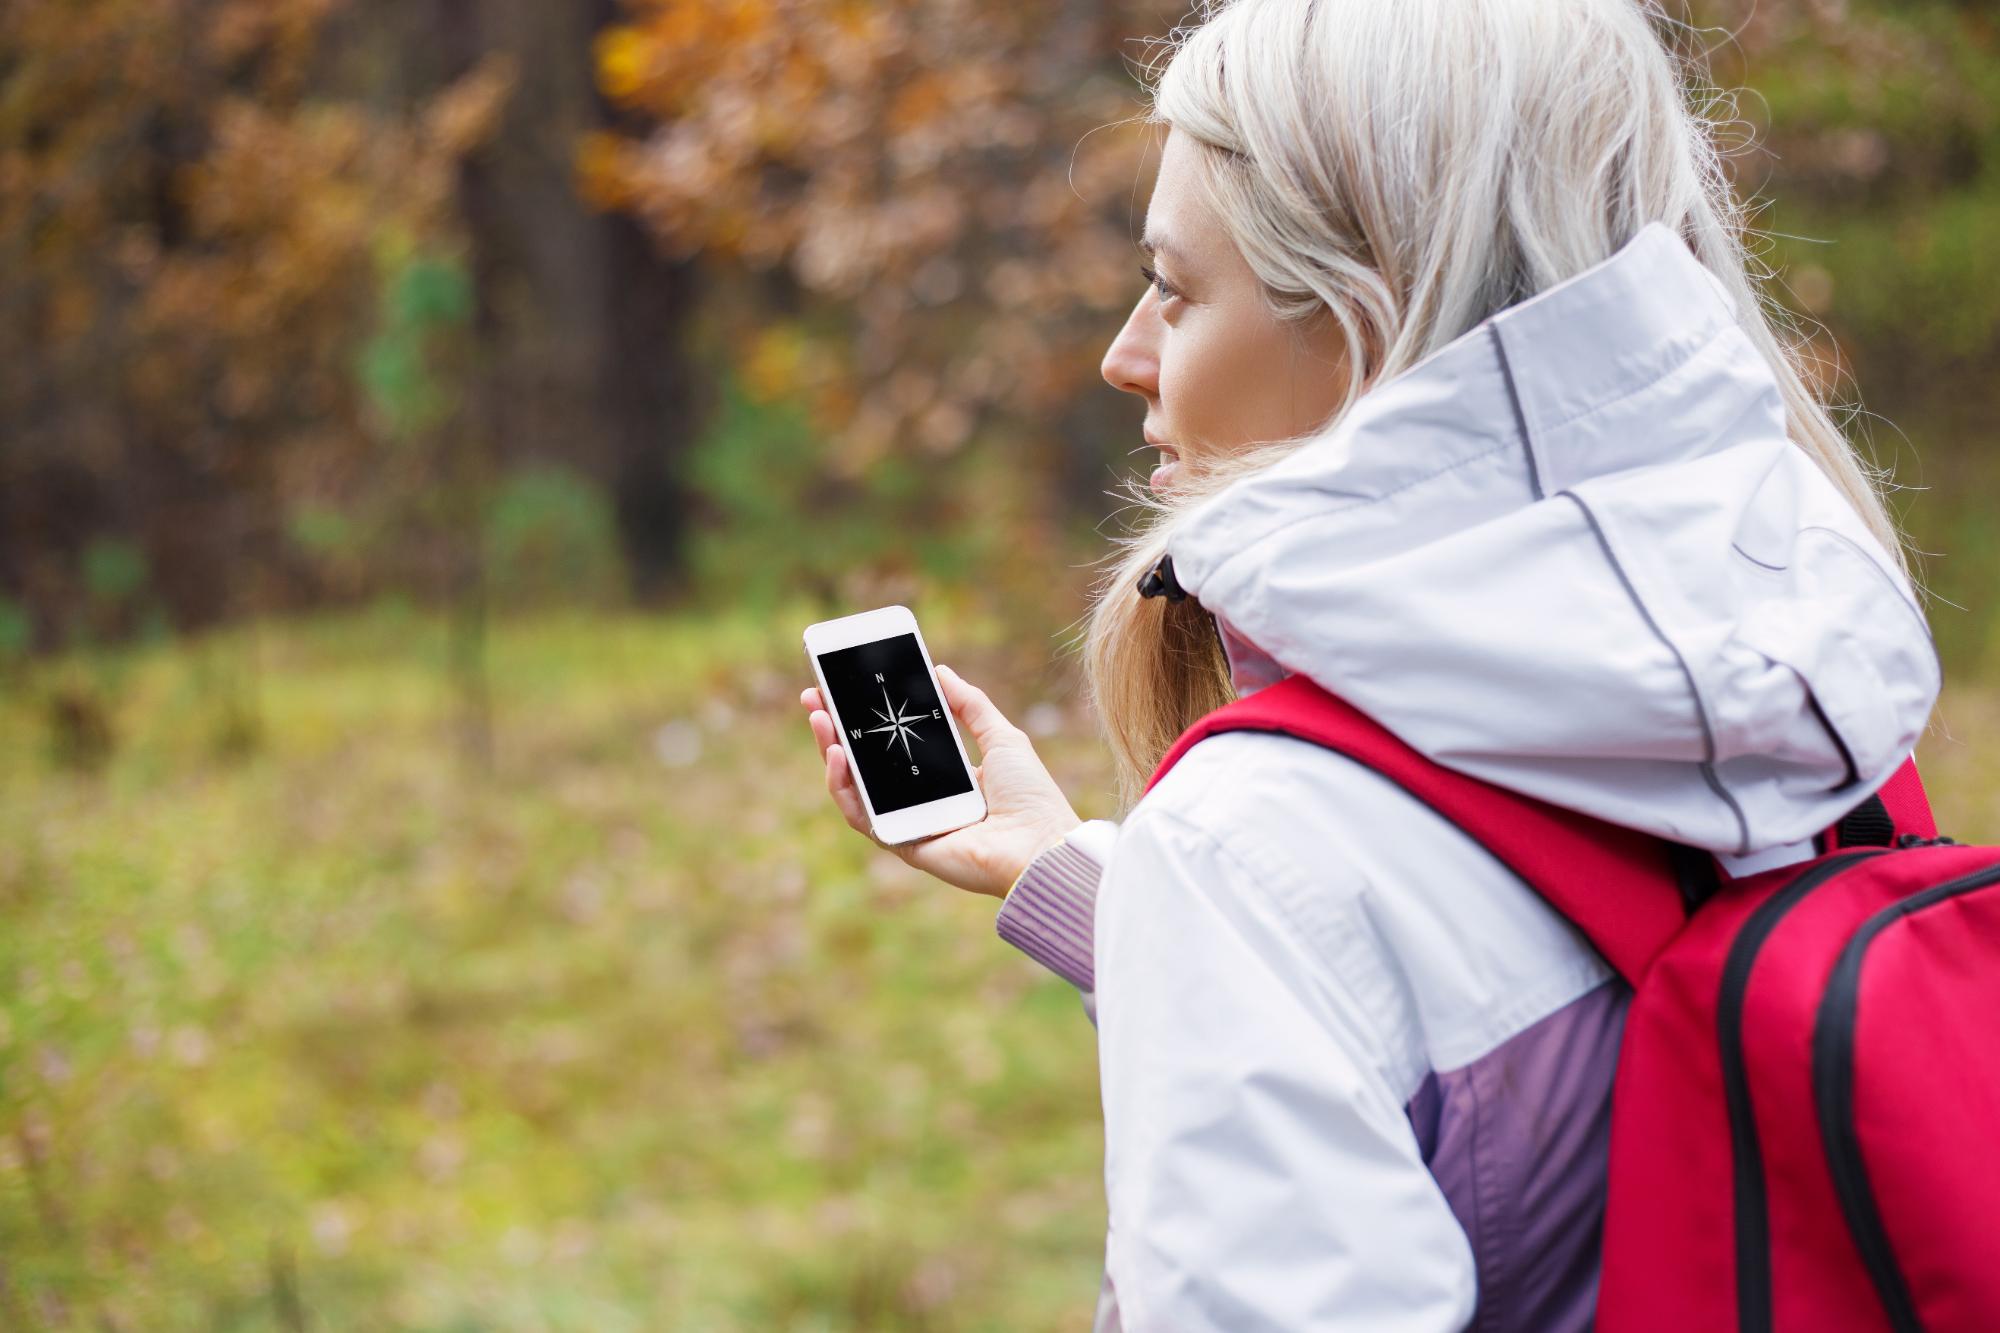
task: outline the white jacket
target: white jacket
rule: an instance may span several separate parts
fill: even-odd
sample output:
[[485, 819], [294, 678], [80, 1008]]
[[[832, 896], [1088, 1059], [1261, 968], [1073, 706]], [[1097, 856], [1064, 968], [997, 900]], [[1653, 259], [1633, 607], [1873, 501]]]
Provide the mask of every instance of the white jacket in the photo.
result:
[[[1924, 618], [1893, 562], [1810, 458], [1787, 439], [1777, 387], [1719, 285], [1671, 229], [1653, 223], [1609, 260], [1490, 319], [1367, 395], [1324, 439], [1212, 499], [1171, 548], [1179, 582], [1216, 616], [1240, 693], [1301, 671], [1442, 764], [1540, 798], [1716, 851], [1734, 874], [1810, 856], [1812, 838], [1889, 777], [1922, 731], [1941, 681]], [[1480, 847], [1394, 784], [1319, 746], [1282, 735], [1227, 732], [1197, 744], [1120, 824], [1093, 820], [1028, 869], [1001, 910], [1001, 933], [1080, 983], [1098, 1024], [1110, 1224], [1099, 1329], [1394, 1331], [1588, 1327], [1610, 1079], [1626, 990], [1581, 936]]]

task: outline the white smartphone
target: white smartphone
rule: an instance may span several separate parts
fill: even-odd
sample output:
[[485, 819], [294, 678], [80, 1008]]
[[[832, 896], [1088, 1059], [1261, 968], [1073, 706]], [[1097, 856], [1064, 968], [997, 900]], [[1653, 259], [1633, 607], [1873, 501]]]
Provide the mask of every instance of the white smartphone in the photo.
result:
[[962, 827], [982, 820], [988, 811], [951, 713], [942, 698], [932, 662], [912, 612], [900, 604], [807, 626], [803, 643], [877, 839], [893, 846]]

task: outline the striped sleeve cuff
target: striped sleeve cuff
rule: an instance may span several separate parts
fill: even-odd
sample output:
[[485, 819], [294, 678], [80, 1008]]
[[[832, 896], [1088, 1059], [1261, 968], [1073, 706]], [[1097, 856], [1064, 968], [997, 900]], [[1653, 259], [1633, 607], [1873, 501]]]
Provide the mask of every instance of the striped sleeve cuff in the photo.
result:
[[1016, 880], [996, 916], [996, 930], [1000, 937], [1086, 993], [1094, 989], [1093, 933], [1094, 907], [1103, 863], [1079, 845], [1082, 840], [1074, 834], [1037, 855]]

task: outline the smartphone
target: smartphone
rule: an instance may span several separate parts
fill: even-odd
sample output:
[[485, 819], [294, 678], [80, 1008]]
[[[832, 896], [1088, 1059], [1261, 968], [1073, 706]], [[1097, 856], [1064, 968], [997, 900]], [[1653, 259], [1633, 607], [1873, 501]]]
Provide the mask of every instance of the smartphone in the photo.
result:
[[804, 647], [846, 755], [875, 837], [893, 846], [981, 821], [988, 811], [950, 710], [942, 698], [931, 659], [912, 611], [900, 604], [809, 625], [804, 632]]

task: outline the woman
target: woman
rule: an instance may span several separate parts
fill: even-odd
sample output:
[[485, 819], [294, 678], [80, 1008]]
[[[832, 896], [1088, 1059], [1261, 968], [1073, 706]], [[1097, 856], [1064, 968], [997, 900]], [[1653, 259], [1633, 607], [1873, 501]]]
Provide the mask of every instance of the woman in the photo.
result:
[[[1300, 671], [1438, 762], [1523, 793], [1713, 851], [1732, 875], [1790, 862], [1906, 758], [1937, 694], [1938, 665], [1881, 498], [1773, 329], [1739, 248], [1742, 218], [1652, 13], [1631, 0], [1242, 0], [1178, 37], [1149, 118], [1169, 127], [1147, 222], [1150, 285], [1103, 361], [1105, 379], [1147, 403], [1146, 438], [1164, 454], [1148, 526], [1128, 541], [1091, 607], [1086, 673], [1130, 803], [1176, 735], [1215, 705]], [[1580, 1330], [1592, 1322], [1611, 1080], [1628, 990], [1574, 929], [1464, 834], [1392, 783], [1321, 747], [1283, 735], [1232, 731], [1200, 742], [1118, 822], [1078, 820], [1023, 736], [980, 690], [940, 667], [947, 699], [983, 749], [986, 822], [897, 852], [947, 882], [1004, 897], [999, 932], [1081, 987], [1099, 1031], [1110, 1225], [1100, 1329]], [[866, 829], [839, 744], [811, 689], [804, 693], [831, 792], [852, 825]]]

